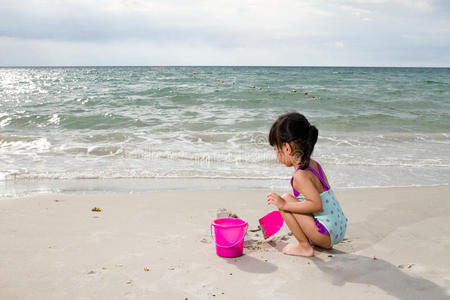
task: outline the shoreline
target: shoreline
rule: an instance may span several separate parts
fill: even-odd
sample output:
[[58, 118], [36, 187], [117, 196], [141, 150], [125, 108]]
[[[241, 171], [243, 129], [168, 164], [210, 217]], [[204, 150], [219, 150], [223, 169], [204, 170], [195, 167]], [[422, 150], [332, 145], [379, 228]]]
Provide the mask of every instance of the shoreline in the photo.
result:
[[[162, 177], [160, 178], [91, 178], [69, 179], [23, 179], [0, 181], [0, 200], [5, 199], [29, 197], [50, 194], [73, 194], [77, 195], [96, 194], [140, 194], [160, 192], [199, 191], [222, 190], [263, 190], [267, 191], [272, 190], [290, 192], [289, 177], [284, 178], [266, 179], [258, 178], [254, 179], [250, 178], [216, 178], [176, 177], [172, 178]], [[388, 186], [384, 185], [376, 186], [354, 186], [332, 187], [336, 191], [344, 191], [374, 189], [407, 188], [450, 186], [450, 184], [440, 183], [434, 184], [412, 185], [396, 185]]]
[[[450, 290], [450, 261], [448, 254], [450, 247], [450, 203], [447, 196], [450, 191], [450, 186], [432, 187], [382, 188], [336, 191], [336, 195], [350, 222], [345, 241], [336, 245], [333, 250], [317, 249], [313, 258], [286, 256], [279, 251], [289, 242], [294, 242], [286, 226], [266, 242], [258, 232], [248, 232], [243, 257], [225, 259], [217, 256], [209, 232], [209, 227], [219, 208], [226, 208], [249, 222], [250, 229], [255, 229], [259, 217], [275, 209], [264, 204], [267, 190], [222, 190], [157, 192], [137, 194], [49, 194], [0, 200], [0, 237], [5, 246], [0, 248], [0, 298], [11, 299], [47, 298], [106, 299], [117, 298], [140, 299], [154, 298], [223, 299], [245, 298], [260, 299], [297, 299], [301, 296], [316, 298], [322, 297], [355, 298], [370, 295], [369, 299], [448, 299]], [[90, 211], [94, 207], [101, 207], [101, 212]]]

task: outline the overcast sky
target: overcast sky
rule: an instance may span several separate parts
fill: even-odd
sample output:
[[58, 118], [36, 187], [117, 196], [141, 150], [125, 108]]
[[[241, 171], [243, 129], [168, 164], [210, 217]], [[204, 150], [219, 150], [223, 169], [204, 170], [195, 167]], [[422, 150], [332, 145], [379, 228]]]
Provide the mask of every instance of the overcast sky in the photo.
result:
[[0, 0], [0, 66], [47, 65], [259, 65], [324, 66], [450, 66], [450, 0], [206, 0], [202, 1], [192, 0], [96, 0], [59, 1], [55, 0]]

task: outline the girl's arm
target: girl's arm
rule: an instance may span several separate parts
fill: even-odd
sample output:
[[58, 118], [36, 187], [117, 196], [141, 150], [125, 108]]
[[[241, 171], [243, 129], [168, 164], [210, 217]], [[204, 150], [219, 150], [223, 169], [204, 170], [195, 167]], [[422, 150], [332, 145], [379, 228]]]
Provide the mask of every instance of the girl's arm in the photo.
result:
[[274, 204], [278, 209], [286, 211], [296, 213], [309, 214], [322, 211], [322, 203], [319, 192], [318, 192], [310, 178], [302, 172], [297, 172], [294, 176], [293, 184], [295, 189], [303, 194], [305, 198], [305, 201], [299, 202], [288, 202], [286, 201], [276, 193], [271, 193], [267, 195], [267, 200], [268, 204]]

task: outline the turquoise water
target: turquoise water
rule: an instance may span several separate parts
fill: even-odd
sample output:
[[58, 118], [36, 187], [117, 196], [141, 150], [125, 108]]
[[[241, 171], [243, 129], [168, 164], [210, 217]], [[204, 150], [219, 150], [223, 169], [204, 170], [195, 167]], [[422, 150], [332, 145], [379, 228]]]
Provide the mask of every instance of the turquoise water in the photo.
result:
[[331, 67], [93, 67], [43, 68], [0, 68], [0, 195], [24, 194], [39, 191], [75, 191], [94, 190], [146, 191], [162, 189], [182, 189], [215, 187], [286, 188], [292, 170], [280, 165], [267, 141], [268, 130], [277, 116], [288, 111], [298, 111], [306, 115], [319, 129], [320, 138], [313, 156], [324, 165], [333, 186], [338, 189], [366, 187], [450, 184], [450, 68], [353, 68]]

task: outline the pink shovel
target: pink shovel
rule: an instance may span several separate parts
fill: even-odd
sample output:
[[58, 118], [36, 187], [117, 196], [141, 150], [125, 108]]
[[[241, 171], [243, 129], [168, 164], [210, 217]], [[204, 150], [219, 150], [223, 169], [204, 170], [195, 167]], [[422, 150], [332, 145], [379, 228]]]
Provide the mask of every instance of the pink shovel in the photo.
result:
[[282, 227], [284, 222], [284, 221], [280, 212], [278, 211], [273, 211], [258, 220], [261, 226], [264, 237], [266, 239], [278, 232]]

